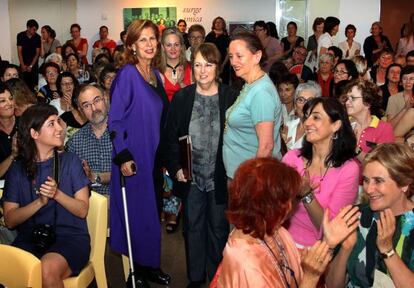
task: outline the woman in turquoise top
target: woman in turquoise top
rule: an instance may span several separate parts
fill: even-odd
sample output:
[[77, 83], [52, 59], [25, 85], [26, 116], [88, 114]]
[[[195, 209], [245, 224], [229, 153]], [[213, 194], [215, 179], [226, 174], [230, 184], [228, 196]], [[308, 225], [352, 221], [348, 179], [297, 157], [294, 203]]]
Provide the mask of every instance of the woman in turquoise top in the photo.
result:
[[226, 120], [224, 133], [223, 158], [228, 178], [233, 178], [234, 173], [240, 164], [246, 160], [257, 157], [267, 157], [272, 156], [280, 158], [280, 139], [279, 130], [281, 123], [281, 104], [276, 89], [269, 77], [262, 69], [262, 65], [266, 59], [262, 44], [259, 39], [254, 33], [246, 31], [240, 31], [234, 35], [229, 47], [229, 58], [236, 75], [241, 78], [246, 82], [237, 100], [226, 112]]
[[[324, 227], [324, 232], [327, 242], [331, 248], [339, 244], [339, 251], [329, 266], [326, 281], [328, 287], [381, 287], [413, 287], [414, 281], [414, 203], [409, 199], [414, 193], [414, 153], [409, 147], [402, 144], [380, 144], [365, 157], [363, 173], [363, 184], [364, 190], [369, 200], [369, 205], [361, 205], [357, 214], [358, 207], [347, 206], [329, 223], [325, 214]], [[360, 213], [359, 221], [356, 220]], [[354, 224], [359, 222], [359, 226]]]

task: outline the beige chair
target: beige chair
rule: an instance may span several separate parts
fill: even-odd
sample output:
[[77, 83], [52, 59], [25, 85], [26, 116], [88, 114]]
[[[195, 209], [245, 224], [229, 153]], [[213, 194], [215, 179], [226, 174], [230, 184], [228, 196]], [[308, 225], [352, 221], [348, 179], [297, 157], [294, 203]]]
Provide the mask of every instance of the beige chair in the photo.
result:
[[104, 261], [108, 221], [108, 211], [107, 198], [104, 196], [92, 191], [89, 201], [89, 210], [87, 218], [88, 227], [91, 240], [91, 249], [90, 260], [86, 267], [82, 270], [78, 276], [68, 278], [64, 280], [64, 288], [76, 288], [87, 287], [92, 281], [95, 276], [98, 288], [106, 288], [107, 284]]
[[[78, 276], [65, 279], [63, 284], [67, 288], [79, 288], [86, 287], [94, 280], [94, 275], [99, 288], [107, 288], [107, 283], [104, 262], [104, 258], [106, 242], [107, 226], [107, 198], [93, 191], [89, 200], [89, 210], [87, 218], [87, 222], [91, 241], [91, 250], [89, 262], [86, 267], [82, 270]], [[41, 265], [40, 260], [31, 254], [21, 249], [5, 245], [0, 245], [0, 283], [10, 287], [32, 287], [34, 288], [41, 287]]]
[[0, 244], [0, 283], [7, 287], [25, 287], [40, 288], [42, 287], [41, 264], [40, 260], [32, 254], [21, 249], [8, 245], [4, 245]]

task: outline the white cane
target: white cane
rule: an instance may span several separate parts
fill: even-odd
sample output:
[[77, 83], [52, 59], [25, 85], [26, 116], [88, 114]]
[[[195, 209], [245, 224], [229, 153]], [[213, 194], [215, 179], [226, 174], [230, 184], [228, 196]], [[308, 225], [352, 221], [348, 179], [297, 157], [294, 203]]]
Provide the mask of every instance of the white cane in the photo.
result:
[[[127, 205], [126, 193], [125, 184], [125, 177], [124, 177], [121, 172], [121, 190], [123, 202], [124, 215], [125, 219], [125, 223], [127, 240], [128, 252], [129, 256], [130, 272], [132, 283], [132, 288], [136, 288], [134, 267], [132, 249], [130, 232], [129, 225], [129, 221]], [[135, 166], [131, 167], [134, 168]], [[132, 169], [135, 170], [137, 169]]]

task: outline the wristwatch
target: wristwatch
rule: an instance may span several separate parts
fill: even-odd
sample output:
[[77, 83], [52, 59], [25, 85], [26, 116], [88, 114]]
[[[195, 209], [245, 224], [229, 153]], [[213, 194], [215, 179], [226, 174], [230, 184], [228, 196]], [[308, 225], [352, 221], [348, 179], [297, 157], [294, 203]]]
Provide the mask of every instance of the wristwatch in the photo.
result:
[[101, 179], [99, 175], [99, 173], [97, 173], [94, 180], [94, 183], [99, 184], [101, 184]]
[[393, 248], [387, 252], [383, 253], [380, 253], [380, 255], [382, 259], [386, 259], [391, 257], [395, 254], [395, 250]]
[[307, 204], [311, 204], [314, 199], [314, 197], [312, 191], [310, 191], [301, 198], [302, 203]]

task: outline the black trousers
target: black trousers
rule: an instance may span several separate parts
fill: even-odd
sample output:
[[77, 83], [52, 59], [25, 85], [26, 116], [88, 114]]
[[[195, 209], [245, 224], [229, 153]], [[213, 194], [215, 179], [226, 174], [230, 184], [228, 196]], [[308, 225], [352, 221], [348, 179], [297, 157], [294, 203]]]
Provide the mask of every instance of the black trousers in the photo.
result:
[[225, 217], [226, 204], [217, 205], [215, 199], [214, 191], [201, 191], [196, 185], [192, 184], [187, 196], [184, 201], [184, 232], [186, 249], [187, 271], [188, 277], [190, 281], [205, 281], [206, 273], [210, 280], [214, 277], [216, 270], [222, 259], [222, 253], [227, 241], [229, 233], [229, 224]]

